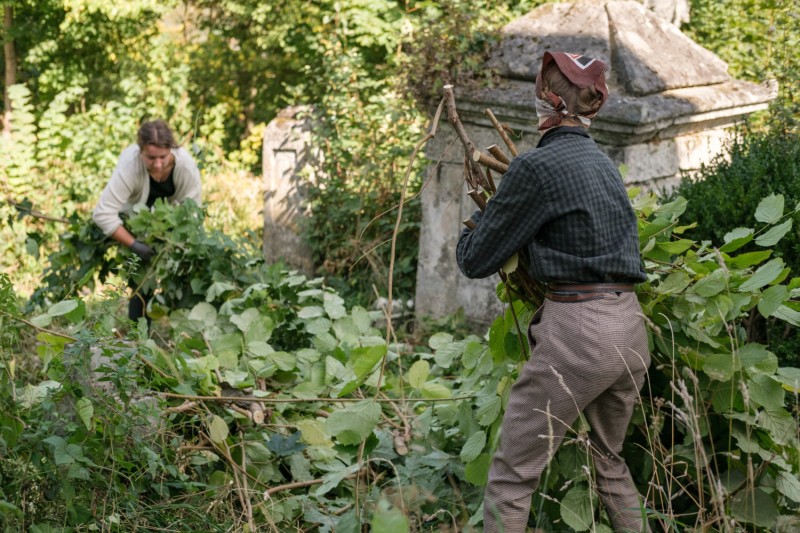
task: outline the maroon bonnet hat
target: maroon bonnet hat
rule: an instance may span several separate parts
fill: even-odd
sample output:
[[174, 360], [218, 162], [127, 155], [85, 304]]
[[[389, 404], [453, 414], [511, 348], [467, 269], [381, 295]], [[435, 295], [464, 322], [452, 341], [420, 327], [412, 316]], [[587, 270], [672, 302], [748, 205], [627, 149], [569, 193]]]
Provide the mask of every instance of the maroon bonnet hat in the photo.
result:
[[[587, 127], [599, 109], [606, 101], [608, 97], [608, 90], [605, 80], [605, 73], [608, 69], [608, 65], [603, 61], [578, 54], [548, 51], [544, 53], [541, 67], [536, 79], [536, 102], [537, 114], [548, 119], [538, 129], [546, 129], [558, 125], [563, 118], [574, 117], [581, 121]], [[589, 114], [579, 115], [572, 114], [567, 108], [560, 96], [552, 92], [543, 93], [543, 87], [542, 74], [551, 63], [555, 63], [560, 72], [572, 83], [582, 89], [592, 86], [601, 94], [602, 98], [600, 105], [595, 111]]]

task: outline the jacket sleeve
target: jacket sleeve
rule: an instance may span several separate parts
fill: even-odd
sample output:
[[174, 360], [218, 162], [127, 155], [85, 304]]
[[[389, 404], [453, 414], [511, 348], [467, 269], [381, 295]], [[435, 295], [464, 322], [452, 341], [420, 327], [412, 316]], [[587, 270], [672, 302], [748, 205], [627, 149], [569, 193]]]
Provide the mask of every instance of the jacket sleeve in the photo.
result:
[[504, 176], [496, 193], [488, 203], [483, 213], [477, 211], [471, 219], [478, 225], [475, 229], [462, 231], [457, 245], [456, 256], [458, 265], [463, 274], [469, 278], [485, 278], [499, 271], [505, 263], [513, 254], [527, 246], [535, 237], [541, 227], [547, 220], [545, 193], [532, 168], [523, 160], [516, 158], [512, 162]]
[[124, 211], [134, 202], [137, 192], [135, 188], [136, 171], [135, 165], [131, 165], [131, 148], [124, 150], [113, 172], [111, 178], [101, 193], [97, 204], [93, 211], [92, 216], [94, 221], [106, 236], [110, 236], [119, 227], [123, 224], [119, 214]]

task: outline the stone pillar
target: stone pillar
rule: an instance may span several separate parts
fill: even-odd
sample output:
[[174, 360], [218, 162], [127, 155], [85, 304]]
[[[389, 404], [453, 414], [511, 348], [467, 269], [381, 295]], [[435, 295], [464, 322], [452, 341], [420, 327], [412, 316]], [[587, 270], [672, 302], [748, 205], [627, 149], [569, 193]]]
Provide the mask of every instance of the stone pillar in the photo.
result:
[[311, 249], [300, 234], [300, 225], [303, 218], [308, 215], [306, 199], [307, 195], [305, 185], [314, 179], [310, 142], [311, 120], [311, 108], [306, 106], [293, 106], [284, 109], [268, 124], [263, 137], [263, 174], [265, 185], [263, 251], [267, 262], [283, 261], [290, 267], [310, 276], [314, 272]]

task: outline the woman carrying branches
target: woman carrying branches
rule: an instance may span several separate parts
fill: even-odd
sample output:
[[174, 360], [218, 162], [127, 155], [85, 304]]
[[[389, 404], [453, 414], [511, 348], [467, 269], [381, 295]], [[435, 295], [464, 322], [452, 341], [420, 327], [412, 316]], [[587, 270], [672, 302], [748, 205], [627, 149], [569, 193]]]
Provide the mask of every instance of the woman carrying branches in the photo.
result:
[[587, 130], [609, 93], [605, 81], [606, 63], [593, 58], [559, 52], [545, 52], [536, 82], [536, 109], [542, 136], [536, 148], [513, 159], [495, 194], [484, 209], [471, 216], [475, 228], [462, 231], [457, 248], [458, 267], [469, 278], [483, 278], [497, 272], [514, 253], [524, 249], [530, 259], [530, 275], [547, 286], [546, 299], [529, 326], [528, 335], [532, 352], [511, 392], [502, 427], [501, 441], [491, 466], [484, 501], [484, 531], [524, 532], [528, 521], [532, 495], [550, 458], [582, 411], [590, 425], [589, 444], [596, 473], [596, 488], [616, 531], [650, 531], [643, 517], [641, 497], [619, 452], [650, 361], [647, 338], [641, 310], [634, 290], [636, 283], [646, 280], [640, 255], [636, 219], [618, 170], [591, 138]]
[[[169, 202], [176, 203], [189, 199], [200, 205], [202, 201], [200, 173], [191, 155], [177, 144], [169, 126], [161, 119], [142, 123], [137, 134], [137, 143], [126, 148], [121, 155], [109, 181], [102, 192], [93, 213], [93, 220], [106, 235], [128, 248], [139, 257], [142, 264], [147, 264], [154, 253], [152, 248], [132, 235], [124, 225], [120, 214], [130, 214], [138, 204], [152, 207], [157, 199], [162, 198]], [[150, 295], [132, 286], [134, 293], [129, 303], [129, 319], [135, 322], [146, 315], [147, 302]]]

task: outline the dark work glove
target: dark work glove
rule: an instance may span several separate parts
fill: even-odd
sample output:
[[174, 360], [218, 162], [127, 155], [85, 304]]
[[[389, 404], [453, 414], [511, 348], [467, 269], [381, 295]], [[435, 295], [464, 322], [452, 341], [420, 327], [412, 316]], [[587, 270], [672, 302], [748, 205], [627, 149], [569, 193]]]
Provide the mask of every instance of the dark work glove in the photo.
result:
[[155, 252], [149, 246], [139, 241], [134, 241], [130, 247], [131, 251], [137, 255], [143, 262], [148, 262], [151, 258]]

